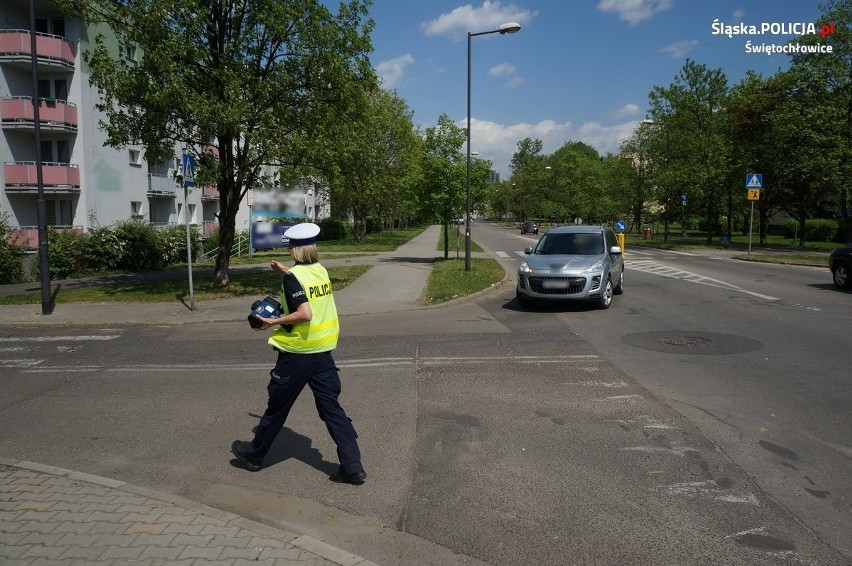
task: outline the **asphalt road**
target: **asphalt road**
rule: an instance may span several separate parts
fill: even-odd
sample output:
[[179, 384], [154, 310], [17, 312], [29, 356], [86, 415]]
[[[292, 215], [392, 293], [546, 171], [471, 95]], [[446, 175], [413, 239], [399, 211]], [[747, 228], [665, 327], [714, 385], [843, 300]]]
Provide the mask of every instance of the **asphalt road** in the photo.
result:
[[[2, 358], [33, 359], [33, 364], [2, 365], [0, 384], [0, 454], [93, 473], [187, 496], [205, 503], [323, 539], [380, 564], [848, 564], [850, 560], [850, 394], [848, 360], [851, 295], [832, 291], [828, 271], [737, 263], [722, 256], [685, 256], [628, 249], [626, 290], [606, 312], [579, 305], [544, 306], [527, 311], [518, 309], [511, 284], [472, 303], [424, 311], [346, 317], [336, 357], [344, 384], [342, 402], [358, 429], [369, 480], [360, 488], [330, 483], [325, 476], [335, 468], [334, 448], [306, 393], [298, 402], [262, 473], [248, 473], [228, 456], [232, 439], [247, 438], [264, 406], [267, 373], [274, 358], [261, 337], [241, 322], [157, 327], [0, 329]], [[513, 270], [531, 236], [476, 223], [474, 239]]]

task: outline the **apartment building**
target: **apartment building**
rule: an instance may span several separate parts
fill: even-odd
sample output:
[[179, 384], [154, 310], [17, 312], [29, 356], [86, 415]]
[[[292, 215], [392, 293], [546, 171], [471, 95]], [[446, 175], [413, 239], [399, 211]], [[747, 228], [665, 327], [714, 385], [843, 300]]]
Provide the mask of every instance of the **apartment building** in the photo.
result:
[[[47, 224], [61, 230], [83, 231], [133, 218], [147, 220], [157, 225], [182, 224], [187, 214], [191, 223], [200, 225], [208, 235], [216, 228], [215, 215], [218, 210], [218, 194], [213, 187], [195, 188], [185, 201], [183, 189], [174, 182], [174, 174], [179, 166], [179, 151], [169, 163], [150, 164], [145, 161], [143, 147], [133, 147], [117, 150], [103, 146], [107, 137], [98, 124], [105, 116], [94, 109], [99, 95], [89, 84], [82, 53], [90, 47], [99, 31], [74, 18], [69, 18], [47, 0], [35, 0], [35, 20], [40, 137], [44, 193], [47, 207]], [[4, 212], [15, 231], [15, 241], [32, 249], [37, 248], [36, 126], [32, 101], [32, 80], [29, 0], [5, 0], [0, 7], [0, 179], [0, 211]], [[138, 54], [133, 46], [119, 46], [115, 43], [115, 53], [134, 61]]]

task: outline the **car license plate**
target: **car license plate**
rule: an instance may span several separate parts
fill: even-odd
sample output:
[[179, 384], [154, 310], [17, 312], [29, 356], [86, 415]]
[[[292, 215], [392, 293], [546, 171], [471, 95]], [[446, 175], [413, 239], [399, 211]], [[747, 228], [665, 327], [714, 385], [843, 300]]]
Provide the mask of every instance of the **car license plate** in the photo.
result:
[[546, 289], [564, 289], [568, 288], [569, 284], [569, 280], [551, 280], [547, 279], [542, 281], [542, 287]]

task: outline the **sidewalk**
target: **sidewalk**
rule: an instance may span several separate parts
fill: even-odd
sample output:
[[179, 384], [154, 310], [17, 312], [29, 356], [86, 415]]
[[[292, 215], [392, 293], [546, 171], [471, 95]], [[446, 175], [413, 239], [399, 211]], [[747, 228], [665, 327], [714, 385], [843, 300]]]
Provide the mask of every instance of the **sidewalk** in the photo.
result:
[[[428, 280], [433, 260], [440, 253], [436, 250], [440, 226], [432, 226], [393, 252], [352, 259], [322, 260], [322, 243], [319, 244], [320, 260], [327, 267], [350, 264], [372, 264], [372, 268], [350, 285], [335, 293], [339, 315], [345, 315], [400, 311], [424, 308], [419, 301]], [[246, 319], [251, 309], [252, 297], [235, 298], [196, 302], [196, 309], [192, 311], [185, 305], [177, 302], [163, 303], [128, 303], [116, 302], [94, 303], [58, 303], [51, 315], [42, 315], [40, 304], [0, 306], [0, 325], [89, 324], [181, 324], [199, 322], [241, 321]], [[20, 288], [38, 288], [38, 284], [29, 284]]]
[[105, 478], [28, 462], [0, 458], [0, 562], [8, 565], [52, 564], [75, 565], [119, 565], [128, 564], [158, 566], [201, 564], [229, 566], [250, 565], [287, 566], [375, 566], [373, 563], [305, 535], [301, 536], [274, 528], [176, 496]]
[[[188, 500], [109, 479], [32, 463], [0, 458], [0, 563], [21, 565], [42, 564], [116, 565], [128, 563], [157, 566], [198, 564], [231, 565], [316, 565], [369, 566], [373, 563], [310, 537], [283, 531]], [[393, 252], [363, 258], [322, 261], [325, 266], [368, 263], [374, 266], [350, 286], [335, 292], [339, 315], [346, 315], [423, 309], [419, 300], [425, 288], [434, 258], [440, 254], [436, 249], [440, 228], [434, 225]], [[41, 315], [41, 305], [0, 306], [0, 325], [121, 324], [181, 324], [199, 322], [246, 321], [252, 300], [241, 298], [197, 302], [195, 312], [178, 303], [59, 303], [51, 315]]]

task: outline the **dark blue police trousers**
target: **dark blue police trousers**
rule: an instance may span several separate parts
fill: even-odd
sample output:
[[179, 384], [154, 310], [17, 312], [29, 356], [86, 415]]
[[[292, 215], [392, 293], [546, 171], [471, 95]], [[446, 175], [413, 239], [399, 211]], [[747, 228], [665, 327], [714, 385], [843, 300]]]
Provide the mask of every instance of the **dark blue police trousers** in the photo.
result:
[[341, 470], [346, 474], [362, 472], [361, 456], [357, 441], [357, 432], [338, 401], [341, 385], [337, 368], [330, 352], [310, 354], [293, 354], [279, 350], [276, 366], [270, 373], [271, 378], [268, 387], [268, 406], [255, 431], [255, 437], [252, 442], [252, 453], [247, 455], [252, 459], [262, 459], [267, 453], [284, 424], [293, 405], [306, 384], [311, 388], [319, 416], [324, 421], [331, 436], [336, 445]]

